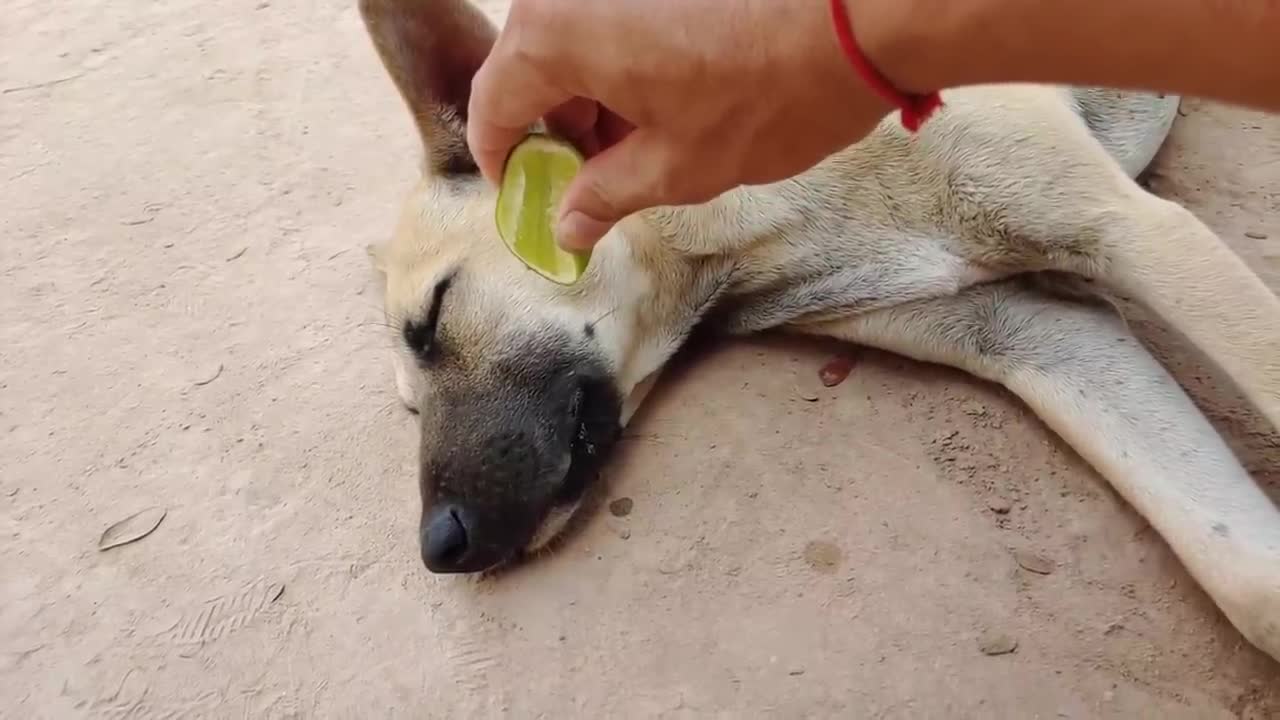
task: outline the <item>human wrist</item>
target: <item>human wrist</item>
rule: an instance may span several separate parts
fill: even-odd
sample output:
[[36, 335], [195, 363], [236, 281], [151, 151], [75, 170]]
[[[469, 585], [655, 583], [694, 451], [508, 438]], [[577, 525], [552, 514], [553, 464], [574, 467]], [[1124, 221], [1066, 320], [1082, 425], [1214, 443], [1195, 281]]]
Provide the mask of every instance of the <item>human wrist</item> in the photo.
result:
[[893, 86], [904, 93], [926, 94], [947, 88], [988, 81], [982, 62], [986, 58], [982, 51], [975, 52], [974, 39], [1000, 6], [1000, 0], [841, 0], [848, 12], [854, 35], [864, 55]]
[[1017, 82], [1094, 86], [1177, 93], [1280, 109], [1280, 99], [1273, 90], [1277, 73], [1276, 29], [1280, 28], [1280, 12], [1273, 3], [1169, 3], [1158, 0], [1083, 0], [1076, 2], [1035, 2], [1031, 0], [843, 0], [860, 50], [887, 80], [904, 93], [925, 93], [968, 85]]
[[[806, 3], [802, 12], [791, 12], [784, 23], [777, 17], [767, 24], [778, 29], [761, 36], [761, 43], [768, 51], [761, 62], [771, 83], [799, 94], [793, 101], [808, 105], [816, 115], [814, 122], [829, 121], [838, 126], [846, 126], [852, 135], [849, 142], [859, 138], [866, 129], [860, 127], [863, 116], [877, 112], [887, 115], [895, 108], [887, 99], [872, 91], [850, 62], [840, 43], [827, 1]], [[764, 0], [758, 3], [776, 13], [779, 4]], [[797, 77], [805, 78], [804, 82], [796, 82]]]

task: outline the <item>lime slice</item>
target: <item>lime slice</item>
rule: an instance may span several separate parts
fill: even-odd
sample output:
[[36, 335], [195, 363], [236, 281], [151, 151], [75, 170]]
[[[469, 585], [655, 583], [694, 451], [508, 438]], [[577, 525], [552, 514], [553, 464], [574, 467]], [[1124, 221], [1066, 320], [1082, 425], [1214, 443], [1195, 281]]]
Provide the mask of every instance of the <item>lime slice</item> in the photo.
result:
[[560, 248], [556, 241], [554, 232], [560, 199], [565, 189], [581, 167], [584, 159], [572, 144], [545, 135], [533, 134], [522, 141], [509, 155], [497, 199], [496, 222], [498, 231], [509, 250], [528, 267], [551, 281], [565, 285], [575, 283], [585, 271], [590, 259], [590, 252], [574, 253]]

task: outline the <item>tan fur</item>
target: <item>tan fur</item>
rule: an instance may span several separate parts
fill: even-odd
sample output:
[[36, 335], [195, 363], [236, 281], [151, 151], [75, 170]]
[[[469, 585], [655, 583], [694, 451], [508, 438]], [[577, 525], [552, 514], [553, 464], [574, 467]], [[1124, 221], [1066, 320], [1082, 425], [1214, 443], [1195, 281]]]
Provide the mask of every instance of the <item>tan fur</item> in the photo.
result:
[[[447, 308], [449, 332], [469, 350], [478, 387], [486, 384], [486, 360], [526, 333], [575, 332], [590, 324], [619, 391], [630, 398], [622, 422], [696, 323], [706, 318], [733, 332], [751, 332], [777, 327], [840, 338], [959, 368], [1004, 385], [1019, 396], [1118, 489], [1149, 520], [1239, 630], [1256, 646], [1280, 659], [1280, 514], [1173, 379], [1139, 344], [1104, 297], [1107, 290], [1127, 294], [1146, 304], [1220, 364], [1271, 423], [1280, 428], [1280, 301], [1193, 214], [1145, 192], [1134, 180], [1164, 138], [1178, 99], [1048, 86], [971, 87], [946, 93], [947, 108], [914, 137], [887, 120], [867, 139], [788, 182], [736, 190], [704, 206], [650, 210], [625, 221], [601, 243], [582, 282], [568, 289], [544, 282], [508, 254], [492, 228], [493, 190], [476, 177], [443, 177], [436, 161], [410, 195], [392, 240], [376, 254], [386, 279], [385, 310], [394, 321], [415, 317], [437, 276], [461, 268], [468, 280]], [[391, 18], [413, 17], [415, 32], [463, 8], [456, 2], [363, 0], [373, 39], [397, 82], [406, 77], [402, 64], [430, 68], [441, 37], [409, 47]], [[432, 402], [433, 374], [402, 351], [396, 357], [400, 394], [412, 407]], [[437, 117], [440, 98], [404, 94], [416, 118]], [[428, 122], [422, 136], [430, 149], [449, 128]]]

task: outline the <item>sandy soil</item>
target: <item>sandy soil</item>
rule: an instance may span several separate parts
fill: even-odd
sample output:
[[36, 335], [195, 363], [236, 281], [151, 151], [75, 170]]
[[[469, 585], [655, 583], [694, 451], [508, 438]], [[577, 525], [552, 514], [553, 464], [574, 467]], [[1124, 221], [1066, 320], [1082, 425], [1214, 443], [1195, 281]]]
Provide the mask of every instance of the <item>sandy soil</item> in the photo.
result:
[[[680, 363], [634, 427], [609, 476], [614, 504], [558, 555], [491, 583], [428, 576], [417, 559], [413, 419], [396, 404], [363, 246], [387, 233], [419, 152], [407, 117], [367, 43], [352, 2], [263, 1], [124, 3], [15, 0], [0, 27], [0, 459], [0, 716], [18, 718], [119, 717], [1044, 717], [1264, 718], [1280, 716], [1280, 667], [1247, 646], [1191, 581], [1152, 531], [1083, 463], [1006, 393], [948, 371], [864, 351], [847, 381], [806, 401], [816, 371], [839, 348], [766, 339], [701, 350]], [[1193, 207], [1275, 287], [1280, 289], [1280, 120], [1190, 101], [1153, 179], [1156, 190]], [[1280, 444], [1181, 342], [1145, 321], [1140, 325], [1271, 489], [1280, 486]], [[141, 541], [101, 553], [98, 538], [110, 524], [154, 506], [168, 515]], [[1016, 641], [1014, 653], [989, 657], [980, 645]]]

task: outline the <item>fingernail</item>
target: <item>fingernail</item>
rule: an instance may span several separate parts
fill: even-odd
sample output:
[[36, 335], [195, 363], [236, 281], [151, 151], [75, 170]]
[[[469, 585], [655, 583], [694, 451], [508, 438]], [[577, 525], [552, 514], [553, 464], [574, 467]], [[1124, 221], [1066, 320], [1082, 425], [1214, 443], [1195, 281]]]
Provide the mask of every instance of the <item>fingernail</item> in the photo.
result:
[[579, 211], [570, 211], [559, 221], [557, 229], [557, 240], [562, 248], [572, 251], [584, 251], [594, 246], [611, 228], [610, 224], [590, 217]]

